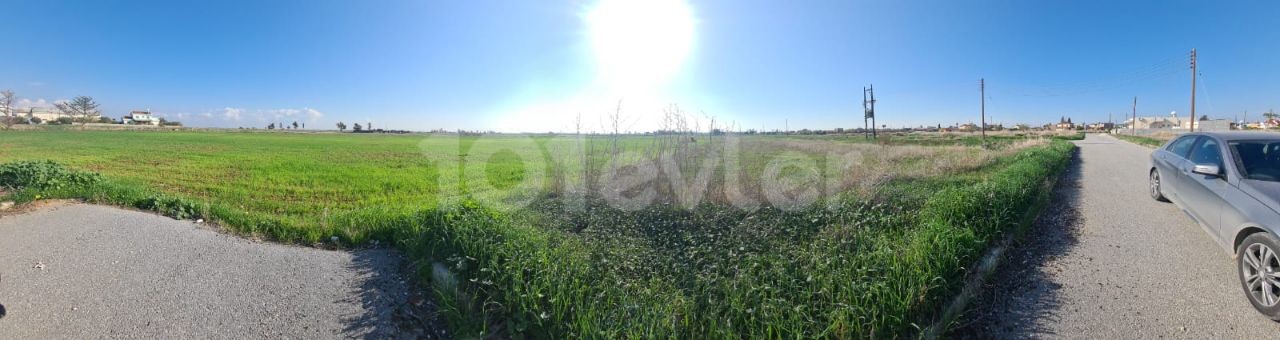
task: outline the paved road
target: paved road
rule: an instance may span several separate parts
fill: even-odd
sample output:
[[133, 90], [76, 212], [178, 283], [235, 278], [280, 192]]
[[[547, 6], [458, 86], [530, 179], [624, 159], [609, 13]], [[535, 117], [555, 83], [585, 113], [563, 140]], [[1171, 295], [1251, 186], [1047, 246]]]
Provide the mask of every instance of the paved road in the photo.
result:
[[1130, 339], [1135, 338], [1274, 338], [1280, 335], [1280, 323], [1270, 321], [1254, 311], [1241, 291], [1232, 258], [1195, 223], [1172, 204], [1153, 201], [1147, 194], [1146, 173], [1150, 149], [1103, 135], [1091, 134], [1078, 144], [1079, 155], [1054, 192], [1056, 204], [1044, 213], [1023, 242], [1015, 246], [967, 315], [953, 337]]
[[201, 225], [138, 212], [84, 204], [64, 204], [42, 208], [30, 213], [0, 218], [0, 302], [7, 312], [0, 320], [0, 338], [33, 339], [62, 338], [348, 338], [352, 337], [385, 338], [416, 336], [425, 328], [406, 321], [413, 312], [403, 301], [409, 301], [409, 285], [400, 274], [403, 262], [394, 252], [383, 250], [343, 252], [256, 242], [215, 232]]

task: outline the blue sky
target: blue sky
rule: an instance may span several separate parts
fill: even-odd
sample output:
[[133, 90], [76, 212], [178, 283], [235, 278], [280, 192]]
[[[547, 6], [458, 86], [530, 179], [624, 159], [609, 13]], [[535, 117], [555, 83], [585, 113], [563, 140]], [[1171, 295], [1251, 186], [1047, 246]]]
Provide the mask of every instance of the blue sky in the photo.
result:
[[133, 109], [147, 109], [196, 126], [263, 126], [272, 121], [307, 122], [309, 127], [330, 128], [337, 122], [373, 122], [376, 127], [427, 130], [436, 128], [517, 131], [570, 130], [580, 114], [587, 129], [600, 129], [602, 117], [621, 104], [626, 129], [643, 130], [658, 126], [663, 108], [675, 103], [688, 114], [755, 129], [860, 127], [861, 87], [875, 84], [879, 122], [890, 126], [947, 125], [978, 120], [978, 78], [987, 79], [987, 115], [997, 122], [1042, 124], [1068, 115], [1077, 122], [1107, 120], [1108, 113], [1125, 114], [1136, 95], [1140, 114], [1187, 113], [1189, 106], [1188, 50], [1198, 48], [1201, 75], [1198, 113], [1231, 118], [1248, 111], [1252, 119], [1276, 105], [1280, 87], [1280, 5], [1274, 2], [1147, 1], [677, 1], [375, 1], [12, 1], [0, 14], [6, 30], [6, 53], [0, 54], [0, 88], [11, 88], [31, 106], [82, 95], [94, 96], [109, 116], [118, 117]]

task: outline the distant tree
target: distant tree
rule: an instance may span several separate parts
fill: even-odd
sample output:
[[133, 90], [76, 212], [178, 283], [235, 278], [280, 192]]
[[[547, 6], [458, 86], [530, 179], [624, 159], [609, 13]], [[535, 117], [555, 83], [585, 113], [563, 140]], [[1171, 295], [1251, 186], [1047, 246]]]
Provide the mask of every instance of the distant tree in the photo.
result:
[[353, 126], [353, 131], [355, 132], [359, 132], [363, 131], [363, 129], [361, 125], [357, 123]]
[[365, 124], [365, 129], [372, 131], [373, 129], [372, 123], [371, 122], [367, 122], [366, 126]]
[[292, 128], [294, 129], [298, 129], [299, 127], [299, 123], [296, 121], [295, 120], [292, 124]]
[[339, 132], [343, 132], [346, 130], [347, 126], [346, 124], [342, 122], [338, 122], [336, 125], [336, 127], [341, 131]]
[[0, 92], [0, 114], [4, 114], [0, 118], [2, 124], [5, 130], [10, 129], [12, 125], [17, 122], [17, 116], [12, 107], [13, 103], [17, 98], [12, 90], [7, 89]]
[[70, 125], [75, 123], [75, 120], [69, 117], [59, 117], [53, 122], [57, 125]]
[[44, 122], [41, 118], [37, 117], [30, 117], [29, 120], [30, 124], [36, 125], [44, 123]]
[[275, 123], [272, 123], [268, 125], [267, 129], [270, 130], [274, 130], [275, 128]]
[[306, 127], [305, 123], [302, 123], [301, 125], [302, 129], [306, 129]]
[[104, 117], [100, 117], [97, 122], [99, 123], [110, 124], [114, 123], [114, 121], [109, 117], [102, 116]]
[[1202, 121], [1206, 121], [1210, 119], [1206, 116], [1208, 115], [1202, 115], [1199, 120]]
[[60, 102], [55, 104], [56, 108], [63, 114], [71, 117], [81, 122], [82, 126], [91, 117], [99, 116], [101, 112], [97, 109], [100, 105], [94, 101], [92, 97], [86, 96], [78, 96], [67, 102]]

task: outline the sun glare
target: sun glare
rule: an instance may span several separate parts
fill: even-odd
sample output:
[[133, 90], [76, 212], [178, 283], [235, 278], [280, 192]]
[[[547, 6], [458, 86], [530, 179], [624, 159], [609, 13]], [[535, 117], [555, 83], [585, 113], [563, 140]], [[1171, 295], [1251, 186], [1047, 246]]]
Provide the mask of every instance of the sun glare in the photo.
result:
[[645, 95], [657, 91], [677, 73], [692, 49], [694, 37], [694, 18], [689, 6], [682, 0], [602, 0], [585, 13], [590, 42], [597, 62], [597, 74], [610, 91], [623, 95]]

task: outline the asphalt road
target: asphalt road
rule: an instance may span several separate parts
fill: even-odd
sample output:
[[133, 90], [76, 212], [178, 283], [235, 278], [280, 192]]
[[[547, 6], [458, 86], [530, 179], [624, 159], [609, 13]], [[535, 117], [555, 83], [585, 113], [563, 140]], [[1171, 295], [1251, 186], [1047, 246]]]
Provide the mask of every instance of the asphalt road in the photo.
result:
[[29, 339], [70, 338], [399, 338], [431, 336], [421, 318], [421, 309], [408, 302], [416, 299], [402, 274], [404, 262], [395, 252], [384, 250], [334, 251], [258, 242], [219, 233], [200, 224], [114, 208], [81, 204], [57, 204], [24, 214], [0, 217], [0, 301], [6, 312], [0, 319], [0, 338]]
[[1253, 311], [1242, 291], [1235, 270], [1235, 262], [1202, 228], [1172, 204], [1154, 201], [1148, 196], [1146, 179], [1150, 149], [1104, 135], [1090, 134], [1085, 140], [1076, 142], [1079, 147], [1076, 159], [1055, 190], [1053, 205], [1043, 213], [1021, 243], [1015, 245], [966, 315], [951, 336], [982, 338], [1077, 338], [1100, 339], [1159, 338], [1274, 338], [1280, 334], [1280, 325]]

